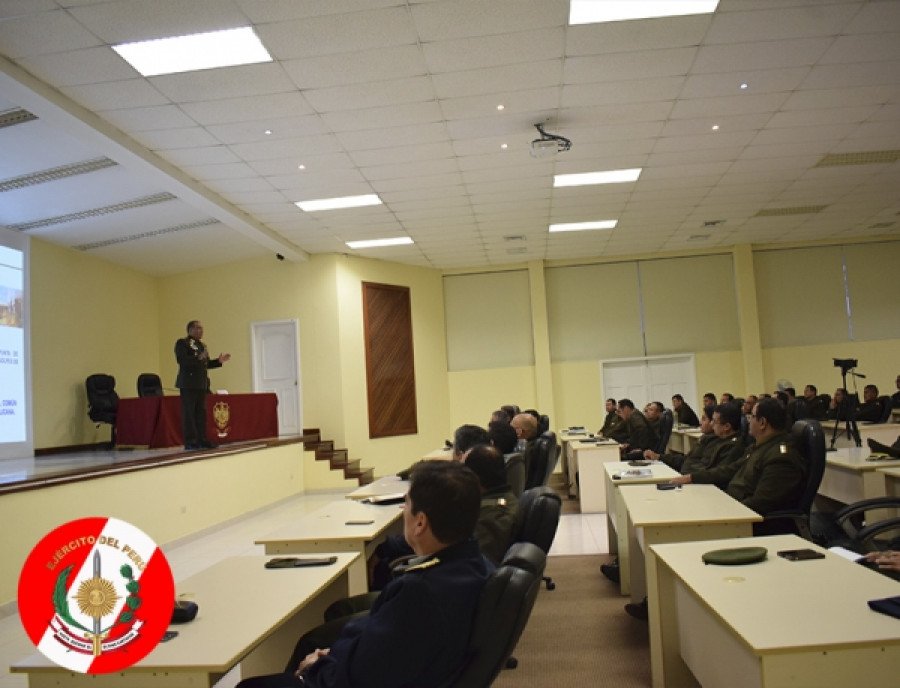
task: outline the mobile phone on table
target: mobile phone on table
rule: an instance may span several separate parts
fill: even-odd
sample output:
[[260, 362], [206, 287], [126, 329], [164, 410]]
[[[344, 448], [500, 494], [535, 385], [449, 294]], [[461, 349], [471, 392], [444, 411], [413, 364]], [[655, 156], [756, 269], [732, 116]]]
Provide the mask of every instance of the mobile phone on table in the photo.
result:
[[316, 566], [324, 566], [334, 564], [337, 560], [337, 556], [331, 556], [327, 557], [306, 557], [302, 558], [298, 557], [284, 557], [271, 559], [265, 563], [265, 568], [273, 569], [278, 568], [290, 568]]
[[349, 520], [345, 522], [345, 525], [369, 525], [374, 524], [374, 520], [356, 519], [354, 520]]
[[824, 559], [825, 555], [817, 551], [810, 549], [798, 549], [796, 550], [786, 550], [777, 552], [777, 555], [791, 561], [798, 561], [818, 559]]

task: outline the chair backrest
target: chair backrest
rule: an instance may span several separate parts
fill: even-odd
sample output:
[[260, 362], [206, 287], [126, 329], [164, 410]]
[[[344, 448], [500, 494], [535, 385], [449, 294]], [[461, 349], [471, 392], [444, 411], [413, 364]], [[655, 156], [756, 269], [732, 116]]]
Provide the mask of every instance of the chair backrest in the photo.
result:
[[543, 552], [547, 553], [552, 545], [557, 529], [561, 511], [561, 497], [547, 486], [539, 486], [527, 490], [522, 493], [519, 503], [518, 533], [513, 542], [528, 542], [537, 545]]
[[112, 375], [100, 374], [92, 374], [86, 378], [85, 382], [88, 401], [88, 415], [94, 422], [115, 423], [118, 402], [119, 398], [115, 390], [115, 379]]
[[539, 417], [537, 425], [537, 434], [540, 435], [546, 432], [550, 429], [550, 420], [548, 415], [544, 414]]
[[748, 446], [754, 442], [755, 438], [750, 435], [749, 430], [749, 417], [742, 414], [741, 419], [741, 428], [740, 432], [745, 446]]
[[443, 684], [442, 688], [486, 688], [491, 685], [512, 654], [530, 616], [539, 589], [546, 556], [540, 549], [527, 544], [524, 549], [520, 547], [512, 557], [508, 556], [487, 580], [480, 596], [464, 663], [461, 669], [450, 681]]
[[552, 446], [550, 439], [545, 434], [536, 438], [528, 453], [528, 457], [526, 462], [527, 472], [525, 487], [527, 489], [543, 484], [544, 476], [547, 471], [547, 467], [550, 461]]
[[518, 452], [505, 455], [505, 465], [507, 482], [515, 496], [519, 497], [524, 490], [526, 479], [526, 469], [523, 455]]
[[892, 416], [892, 397], [885, 395], [879, 397], [879, 401], [882, 406], [882, 414], [877, 423], [886, 423], [890, 421]]
[[665, 409], [662, 414], [659, 422], [658, 435], [659, 439], [656, 447], [655, 452], [659, 454], [665, 454], [672, 432], [675, 418], [671, 409]]
[[139, 397], [152, 396], [163, 396], [162, 384], [159, 375], [152, 373], [141, 373], [137, 379], [137, 393]]
[[809, 415], [807, 405], [804, 399], [797, 398], [789, 402], [786, 409], [788, 417], [788, 421], [792, 424], [797, 421], [806, 419]]
[[826, 464], [826, 444], [825, 435], [819, 422], [811, 419], [795, 421], [791, 431], [797, 450], [805, 459], [807, 469], [806, 484], [798, 502], [797, 511], [803, 514], [809, 514], [823, 476]]

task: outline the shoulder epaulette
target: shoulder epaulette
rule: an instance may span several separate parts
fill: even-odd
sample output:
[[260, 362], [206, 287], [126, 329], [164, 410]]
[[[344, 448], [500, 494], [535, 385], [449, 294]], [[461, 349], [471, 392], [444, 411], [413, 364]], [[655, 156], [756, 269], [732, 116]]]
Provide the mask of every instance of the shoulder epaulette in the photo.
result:
[[406, 568], [405, 573], [416, 571], [424, 570], [432, 567], [440, 563], [439, 558], [435, 557], [423, 562]]
[[788, 445], [785, 443], [781, 443], [779, 446], [779, 450], [781, 454], [785, 454], [788, 453]]

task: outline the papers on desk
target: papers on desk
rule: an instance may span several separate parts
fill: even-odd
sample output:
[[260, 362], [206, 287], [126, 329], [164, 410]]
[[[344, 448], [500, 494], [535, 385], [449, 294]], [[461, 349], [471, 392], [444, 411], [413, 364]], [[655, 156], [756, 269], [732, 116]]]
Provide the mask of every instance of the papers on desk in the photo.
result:
[[392, 493], [372, 496], [362, 500], [363, 503], [378, 505], [386, 505], [399, 504], [404, 502], [406, 493], [402, 492], [398, 492], [396, 493]]
[[636, 469], [630, 469], [621, 471], [616, 474], [620, 478], [630, 478], [649, 477], [653, 475], [653, 471], [649, 468], [640, 468]]
[[828, 552], [829, 551], [849, 560], [855, 562], [859, 561], [862, 557], [859, 553], [850, 550], [839, 546], [835, 546], [828, 548]]

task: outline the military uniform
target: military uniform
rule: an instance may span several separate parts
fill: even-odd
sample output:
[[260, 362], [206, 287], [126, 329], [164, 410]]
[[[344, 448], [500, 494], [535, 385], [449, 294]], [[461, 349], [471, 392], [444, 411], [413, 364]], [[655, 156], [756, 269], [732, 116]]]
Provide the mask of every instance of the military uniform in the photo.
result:
[[676, 416], [678, 425], [685, 425], [691, 427], [697, 427], [700, 425], [700, 421], [696, 414], [688, 404], [683, 402], [680, 407], [673, 412]]
[[727, 480], [726, 492], [749, 508], [764, 516], [770, 512], [795, 506], [804, 487], [807, 468], [804, 460], [793, 446], [787, 433], [781, 432], [762, 442], [758, 442], [748, 448], [743, 457], [737, 461], [692, 473], [692, 482], [724, 484]]
[[828, 403], [823, 395], [819, 395], [806, 400], [808, 418], [819, 420], [824, 420], [828, 414]]
[[628, 420], [623, 425], [626, 431], [625, 439], [620, 441], [629, 445], [629, 449], [633, 450], [655, 449], [655, 446], [658, 441], [658, 436], [652, 429], [645, 417], [640, 411], [634, 410]]
[[881, 418], [883, 414], [883, 409], [882, 402], [878, 399], [873, 399], [873, 400], [865, 402], [858, 407], [856, 411], [856, 421], [878, 422]]
[[206, 398], [209, 388], [208, 369], [221, 367], [222, 363], [216, 358], [210, 358], [205, 344], [199, 340], [189, 336], [176, 341], [174, 352], [179, 368], [176, 380], [176, 387], [180, 390], [182, 414], [183, 441], [186, 447], [195, 448], [209, 445], [206, 433]]
[[622, 425], [622, 420], [615, 410], [613, 410], [607, 414], [602, 427], [597, 433], [605, 437], [611, 437], [613, 432]]
[[481, 505], [478, 519], [475, 529], [475, 535], [482, 553], [495, 565], [499, 564], [515, 536], [518, 523], [518, 501], [508, 484], [486, 491], [482, 496]]
[[[401, 575], [391, 581], [374, 603], [370, 611], [342, 623], [338, 620], [310, 632], [316, 639], [312, 644], [307, 643], [307, 635], [300, 639], [287, 673], [248, 679], [239, 684], [240, 688], [303, 686], [311, 688], [396, 688], [400, 686], [442, 685], [463, 664], [481, 591], [494, 567], [481, 555], [474, 537], [410, 564]], [[330, 647], [330, 652], [305, 669], [301, 678], [294, 677], [293, 672], [307, 653], [321, 647]], [[326, 627], [337, 633], [331, 643], [320, 631]]]

